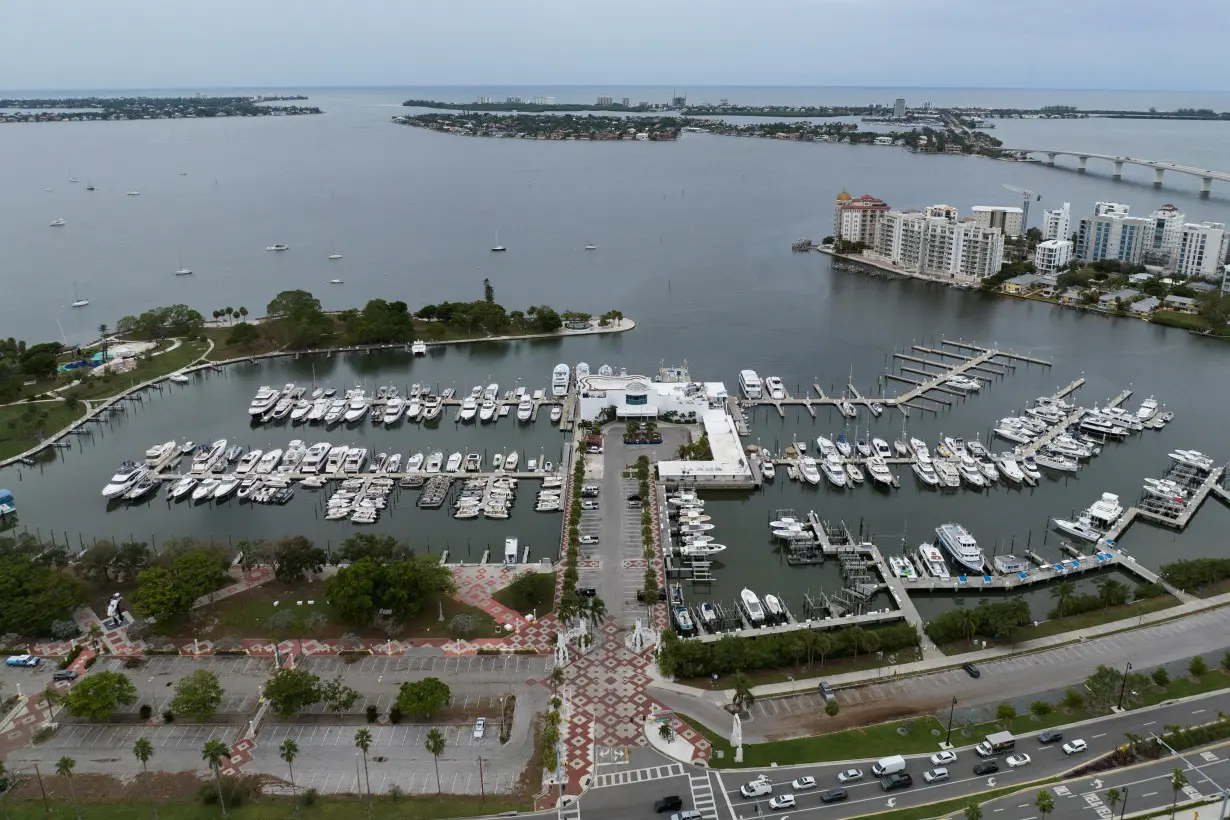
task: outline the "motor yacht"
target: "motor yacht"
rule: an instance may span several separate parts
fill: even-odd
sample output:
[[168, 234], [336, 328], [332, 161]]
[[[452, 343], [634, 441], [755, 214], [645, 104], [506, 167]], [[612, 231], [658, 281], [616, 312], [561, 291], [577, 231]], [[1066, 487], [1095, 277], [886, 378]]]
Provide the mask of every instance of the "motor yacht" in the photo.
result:
[[253, 449], [243, 456], [236, 465], [234, 470], [236, 474], [243, 475], [252, 471], [263, 456], [263, 451], [259, 449]]
[[1093, 525], [1104, 528], [1110, 528], [1122, 515], [1124, 511], [1119, 501], [1119, 497], [1115, 493], [1104, 492], [1098, 500], [1085, 511], [1082, 517], [1087, 517]]
[[385, 425], [395, 425], [401, 418], [406, 409], [406, 400], [399, 396], [394, 396], [387, 401], [384, 410], [382, 420]]
[[367, 448], [352, 448], [347, 451], [342, 468], [343, 473], [351, 474], [358, 473], [362, 471], [368, 459], [368, 453]]
[[975, 463], [967, 456], [957, 462], [957, 469], [960, 475], [961, 480], [972, 487], [979, 489], [985, 488], [987, 485], [986, 479], [978, 469]]
[[282, 398], [276, 403], [271, 415], [274, 420], [282, 420], [291, 414], [295, 407], [296, 402], [288, 398]]
[[949, 523], [936, 528], [937, 540], [936, 545], [946, 550], [956, 563], [970, 571], [981, 574], [984, 570], [986, 562], [983, 552], [971, 534], [961, 524]]
[[820, 458], [826, 458], [837, 453], [837, 449], [832, 440], [823, 436], [818, 436], [816, 440]]
[[940, 485], [940, 479], [931, 462], [916, 461], [912, 466], [913, 471], [918, 478], [926, 485], [934, 487]]
[[[428, 456], [424, 469], [425, 473], [439, 473], [444, 463], [444, 457], [443, 453], [439, 451], [435, 451]], [[460, 464], [460, 458], [458, 458], [456, 463]], [[461, 454], [454, 454], [459, 456]]]
[[840, 413], [847, 418], [857, 418], [857, 408], [848, 400], [843, 398], [836, 403]]
[[860, 438], [855, 441], [854, 447], [859, 456], [863, 458], [871, 457], [872, 451], [870, 443], [866, 439]]
[[1058, 472], [1076, 472], [1079, 468], [1079, 464], [1076, 460], [1065, 457], [1048, 448], [1038, 453], [1034, 457], [1034, 462], [1037, 466]]
[[775, 477], [775, 467], [772, 459], [764, 457], [763, 454], [759, 463], [762, 477], [766, 480], [772, 481]]
[[1041, 479], [1041, 474], [1032, 456], [1026, 456], [1019, 459], [1017, 463], [1026, 477], [1026, 480], [1035, 483]]
[[323, 420], [326, 426], [331, 427], [341, 422], [347, 410], [347, 399], [332, 398], [329, 402], [328, 408], [325, 413]]
[[278, 447], [265, 453], [261, 456], [254, 469], [254, 473], [265, 475], [272, 473], [279, 463], [283, 454], [283, 450]]
[[430, 422], [436, 420], [441, 416], [443, 408], [443, 402], [440, 396], [433, 394], [429, 394], [423, 401], [421, 418], [425, 422]]
[[810, 456], [804, 456], [799, 463], [799, 470], [803, 479], [809, 483], [815, 485], [819, 484], [820, 480], [820, 473], [815, 459]]
[[1082, 516], [1075, 521], [1066, 519], [1056, 518], [1051, 519], [1052, 525], [1057, 529], [1069, 535], [1092, 542], [1099, 542], [1103, 537], [1103, 533], [1094, 527], [1089, 518]]
[[492, 471], [499, 471], [503, 466], [503, 453], [495, 453], [492, 458]]
[[842, 488], [846, 486], [848, 482], [848, 476], [844, 468], [844, 464], [838, 456], [834, 454], [824, 458], [821, 465], [825, 478], [835, 487]]
[[405, 465], [405, 471], [409, 473], [419, 471], [423, 465], [424, 461], [424, 454], [421, 452], [417, 452], [408, 459]]
[[346, 423], [354, 423], [360, 421], [368, 412], [370, 408], [370, 404], [363, 390], [357, 388], [349, 392], [343, 418]]
[[551, 385], [552, 395], [556, 397], [562, 397], [567, 395], [571, 375], [571, 371], [567, 364], [559, 363], [553, 369]]
[[981, 383], [975, 379], [959, 375], [951, 377], [944, 382], [945, 386], [964, 392], [978, 392], [981, 388]]
[[1170, 458], [1180, 464], [1206, 472], [1212, 469], [1213, 465], [1213, 460], [1199, 451], [1183, 449], [1172, 451], [1168, 454]]
[[310, 474], [318, 473], [330, 450], [330, 445], [326, 442], [321, 442], [312, 445], [306, 452], [300, 466], [302, 472]]
[[235, 476], [226, 476], [220, 480], [213, 493], [214, 500], [223, 500], [232, 494], [236, 492], [242, 480]]
[[378, 473], [383, 471], [388, 460], [388, 454], [381, 452], [372, 457], [368, 469], [369, 472]]
[[1102, 416], [1089, 415], [1080, 420], [1080, 430], [1106, 438], [1116, 438], [1121, 439], [1126, 437], [1128, 433], [1127, 429]]
[[1018, 465], [1014, 455], [1010, 453], [1001, 453], [997, 460], [1000, 473], [1003, 477], [1012, 482], [1018, 484], [1022, 483], [1025, 479], [1025, 475]]
[[925, 441], [918, 438], [909, 438], [909, 447], [915, 458], [924, 463], [931, 461], [930, 456], [929, 449]]
[[562, 407], [559, 405], [552, 405], [550, 412], [550, 419], [551, 423], [558, 423], [562, 418]]
[[881, 458], [885, 459], [893, 457], [893, 452], [886, 441], [881, 438], [873, 438], [871, 441], [872, 452]]
[[197, 484], [199, 480], [191, 476], [186, 476], [179, 479], [171, 488], [168, 492], [168, 497], [172, 500], [178, 500], [184, 496], [190, 494]]
[[532, 400], [527, 396], [520, 399], [517, 408], [517, 419], [521, 422], [527, 422], [531, 420], [533, 405]]
[[462, 401], [460, 413], [460, 417], [462, 421], [472, 421], [475, 417], [478, 411], [478, 402], [474, 397], [468, 396]]
[[482, 461], [482, 455], [478, 453], [467, 453], [464, 458], [462, 468], [464, 472], [480, 472]]
[[221, 484], [221, 480], [211, 476], [201, 480], [191, 493], [191, 501], [196, 502], [206, 500], [212, 497], [217, 488]]
[[178, 446], [174, 439], [159, 445], [155, 445], [149, 448], [145, 452], [145, 463], [151, 467], [156, 465], [168, 458], [178, 450]]
[[102, 495], [106, 498], [113, 498], [124, 494], [139, 480], [149, 474], [148, 468], [133, 461], [125, 461], [120, 466], [109, 482], [102, 490]]
[[269, 411], [274, 408], [280, 397], [279, 392], [270, 386], [265, 385], [260, 387], [251, 402], [249, 408], [249, 415], [256, 417], [260, 417]]
[[882, 457], [877, 454], [866, 461], [867, 471], [874, 482], [879, 485], [889, 487], [893, 485], [895, 479], [887, 464]]
[[519, 462], [519, 454], [514, 450], [508, 454], [504, 460], [504, 470], [507, 472], [515, 472]]
[[949, 461], [942, 459], [938, 459], [932, 462], [935, 471], [939, 479], [940, 485], [949, 488], [956, 488], [960, 486], [961, 482], [961, 474], [956, 465]]
[[332, 475], [340, 472], [341, 468], [349, 449], [346, 445], [335, 445], [330, 450], [326, 459], [322, 472], [327, 475]]
[[765, 611], [761, 602], [757, 595], [749, 589], [745, 587], [740, 594], [740, 606], [752, 626], [757, 626], [764, 623], [765, 619]]
[[904, 458], [908, 458], [911, 452], [908, 441], [901, 439], [896, 439], [893, 443], [893, 448], [897, 457]]
[[1004, 424], [1002, 420], [1000, 425], [993, 428], [994, 434], [1006, 440], [1019, 444], [1027, 444], [1033, 440], [1033, 434], [1029, 431], [1017, 426]]
[[1159, 402], [1152, 395], [1143, 401], [1141, 406], [1136, 412], [1137, 419], [1142, 422], [1146, 422], [1150, 420], [1157, 414], [1159, 407]]
[[767, 390], [769, 399], [776, 401], [784, 400], [786, 397], [786, 393], [782, 379], [775, 376], [769, 376], [764, 379], [764, 388]]
[[444, 469], [445, 472], [454, 473], [459, 471], [462, 466], [464, 458], [462, 452], [453, 452], [448, 458], [447, 463]]
[[319, 423], [323, 421], [330, 407], [331, 401], [326, 398], [317, 398], [311, 402], [311, 406], [306, 416], [307, 423]]
[[853, 462], [845, 463], [845, 468], [850, 481], [851, 486], [864, 483], [865, 479], [865, 475], [860, 467]]
[[197, 475], [207, 473], [224, 454], [227, 446], [227, 439], [220, 439], [197, 453], [194, 457], [190, 472]]
[[947, 565], [940, 550], [932, 544], [921, 544], [917, 550], [922, 568], [931, 576], [938, 579], [945, 580], [950, 577]]
[[479, 417], [481, 422], [488, 422], [494, 420], [497, 410], [496, 402], [492, 399], [484, 398], [479, 411]]

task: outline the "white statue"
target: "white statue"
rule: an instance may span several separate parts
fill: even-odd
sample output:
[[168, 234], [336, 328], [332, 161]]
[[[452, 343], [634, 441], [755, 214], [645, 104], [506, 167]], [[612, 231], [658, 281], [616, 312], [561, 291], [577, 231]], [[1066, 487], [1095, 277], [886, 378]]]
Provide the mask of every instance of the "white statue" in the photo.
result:
[[565, 667], [569, 662], [569, 657], [564, 635], [557, 633], [557, 641], [555, 651], [555, 665], [559, 667]]
[[733, 717], [733, 724], [730, 743], [735, 749], [735, 762], [740, 764], [743, 760], [743, 753], [742, 742], [743, 738], [741, 724], [741, 720], [737, 713]]

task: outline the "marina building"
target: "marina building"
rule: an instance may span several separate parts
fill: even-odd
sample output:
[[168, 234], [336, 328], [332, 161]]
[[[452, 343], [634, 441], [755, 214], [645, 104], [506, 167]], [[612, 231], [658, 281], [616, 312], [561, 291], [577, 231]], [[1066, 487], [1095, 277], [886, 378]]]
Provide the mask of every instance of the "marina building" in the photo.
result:
[[1172, 270], [1177, 262], [1180, 240], [1182, 234], [1185, 217], [1173, 204], [1166, 204], [1152, 212], [1148, 218], [1152, 225], [1151, 230], [1146, 237], [1142, 257], [1145, 262], [1162, 266]]
[[880, 222], [873, 246], [875, 255], [890, 263], [919, 273], [951, 279], [965, 283], [972, 283], [998, 272], [1002, 264], [1004, 236], [1000, 229], [981, 226], [971, 219], [952, 221], [942, 216], [933, 216], [917, 211], [889, 211]]
[[1119, 213], [1096, 214], [1080, 219], [1076, 249], [1077, 257], [1088, 262], [1103, 260], [1117, 260], [1130, 265], [1138, 264], [1141, 260], [1145, 237], [1150, 232], [1151, 224], [1148, 219], [1130, 217]]
[[698, 419], [709, 409], [722, 406], [728, 394], [724, 384], [720, 382], [692, 382], [684, 368], [682, 378], [676, 381], [652, 380], [645, 376], [627, 375], [591, 375], [582, 377], [578, 382], [580, 417], [586, 420], [596, 419], [609, 407], [614, 407], [616, 417], [622, 419], [655, 419], [670, 411], [679, 415], [694, 413]]
[[659, 478], [668, 484], [691, 485], [697, 488], [733, 488], [754, 486], [755, 481], [733, 419], [724, 408], [705, 411], [700, 418], [712, 455], [712, 461], [659, 461], [657, 465]]
[[1049, 239], [1038, 244], [1036, 248], [1035, 263], [1035, 269], [1038, 274], [1052, 276], [1056, 275], [1064, 269], [1072, 260], [1074, 244], [1069, 240], [1063, 239]]
[[1069, 239], [1071, 231], [1070, 203], [1066, 202], [1059, 209], [1045, 209], [1044, 214], [1042, 231], [1044, 241]]
[[1175, 264], [1176, 273], [1186, 278], [1196, 277], [1204, 279], [1217, 280], [1224, 270], [1227, 250], [1227, 236], [1225, 224], [1216, 222], [1184, 223], [1181, 228]]
[[1016, 237], [1021, 235], [1023, 228], [1023, 208], [1015, 206], [974, 206], [971, 210], [972, 217], [977, 225], [987, 228], [997, 228], [1008, 236]]
[[852, 242], [861, 242], [869, 246], [874, 244], [878, 226], [890, 209], [887, 203], [866, 193], [855, 200], [844, 188], [836, 198], [833, 235], [836, 239]]

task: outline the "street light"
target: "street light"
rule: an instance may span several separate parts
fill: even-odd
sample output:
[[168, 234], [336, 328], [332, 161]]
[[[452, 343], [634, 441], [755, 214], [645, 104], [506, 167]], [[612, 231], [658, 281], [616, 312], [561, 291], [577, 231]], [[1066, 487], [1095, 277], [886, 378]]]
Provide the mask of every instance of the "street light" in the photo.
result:
[[1133, 668], [1129, 660], [1126, 664], [1121, 685], [1121, 689], [1118, 700], [1117, 709], [1122, 711], [1122, 703], [1125, 692], [1128, 674]]
[[1126, 807], [1129, 794], [1129, 786], [1124, 786], [1123, 791], [1123, 807], [1121, 811], [1120, 820], [1123, 820], [1126, 812]]
[[946, 746], [951, 746], [950, 740], [954, 713], [957, 702], [957, 698], [955, 696], [950, 707], [950, 715], [948, 723], [947, 733], [945, 743]]

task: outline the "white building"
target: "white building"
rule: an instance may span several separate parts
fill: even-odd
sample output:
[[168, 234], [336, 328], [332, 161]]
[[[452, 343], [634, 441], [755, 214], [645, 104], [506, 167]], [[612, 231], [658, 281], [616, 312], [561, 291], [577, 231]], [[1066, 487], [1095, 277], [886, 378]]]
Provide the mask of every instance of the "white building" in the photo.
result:
[[1039, 243], [1036, 248], [1035, 267], [1037, 273], [1046, 276], [1054, 276], [1063, 270], [1072, 259], [1074, 245], [1070, 240], [1062, 239], [1051, 239]]
[[1182, 225], [1178, 250], [1175, 266], [1176, 273], [1184, 277], [1195, 277], [1216, 281], [1224, 270], [1227, 247], [1226, 227], [1224, 223], [1210, 222], [1197, 223], [1189, 223]]
[[1043, 233], [1043, 240], [1065, 240], [1070, 238], [1071, 228], [1070, 203], [1066, 202], [1058, 209], [1048, 209], [1044, 210]]
[[723, 409], [707, 410], [700, 419], [712, 454], [712, 461], [659, 461], [657, 465], [659, 478], [664, 482], [680, 485], [692, 485], [698, 488], [711, 487], [751, 487], [755, 482], [732, 417]]
[[1180, 241], [1183, 230], [1185, 217], [1173, 204], [1166, 204], [1152, 212], [1148, 218], [1152, 225], [1150, 233], [1145, 237], [1142, 255], [1145, 261], [1172, 270], [1177, 263]]
[[1095, 203], [1094, 214], [1096, 216], [1106, 215], [1110, 214], [1129, 215], [1130, 207], [1125, 204], [1099, 201]]
[[922, 211], [928, 217], [939, 217], [944, 218], [951, 222], [955, 222], [959, 217], [959, 213], [958, 208], [944, 204], [938, 204], [929, 206]]
[[997, 228], [1008, 236], [1016, 237], [1021, 235], [1023, 222], [1023, 208], [1014, 206], [975, 206], [971, 209], [972, 217], [978, 225], [988, 228]]
[[914, 211], [889, 211], [879, 225], [873, 252], [885, 261], [912, 271], [971, 284], [997, 272], [1002, 264], [1004, 237], [1000, 230], [979, 225], [971, 219], [952, 221], [945, 217]]
[[1224, 295], [1230, 294], [1230, 264], [1228, 264], [1223, 266], [1222, 282], [1221, 287], [1221, 293]]
[[580, 402], [579, 412], [582, 419], [591, 420], [598, 418], [607, 407], [615, 407], [616, 418], [625, 419], [658, 418], [669, 411], [682, 416], [693, 412], [698, 419], [709, 409], [723, 404], [727, 396], [726, 388], [722, 382], [699, 383], [688, 380], [674, 382], [654, 381], [645, 376], [629, 375], [610, 376], [590, 375], [581, 378], [578, 383]]
[[1148, 219], [1131, 217], [1116, 213], [1106, 213], [1082, 218], [1079, 225], [1076, 255], [1084, 261], [1117, 260], [1130, 265], [1138, 264], [1141, 260], [1145, 237], [1152, 227]]
[[843, 189], [836, 198], [833, 235], [837, 239], [852, 242], [862, 242], [870, 246], [875, 242], [878, 224], [890, 209], [887, 203], [866, 193], [856, 199]]
[[904, 98], [896, 98], [894, 105], [894, 118], [899, 119], [904, 119], [906, 114], [906, 103]]

